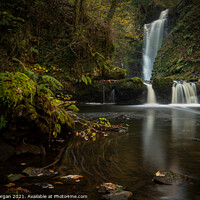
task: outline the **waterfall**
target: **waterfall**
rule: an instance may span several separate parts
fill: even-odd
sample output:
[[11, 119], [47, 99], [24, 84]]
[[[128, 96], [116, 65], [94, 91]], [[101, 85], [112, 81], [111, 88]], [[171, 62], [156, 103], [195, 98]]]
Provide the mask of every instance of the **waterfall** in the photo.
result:
[[154, 91], [151, 84], [144, 83], [147, 87], [147, 104], [151, 104], [156, 103], [156, 99]]
[[167, 20], [168, 10], [169, 9], [162, 11], [158, 20], [152, 22], [152, 23], [144, 25], [144, 35], [143, 54], [143, 79], [146, 80], [150, 80], [154, 61], [157, 54], [157, 52], [160, 48], [162, 43], [163, 38], [165, 35], [165, 25]]
[[112, 90], [109, 97], [109, 102], [111, 103], [115, 103], [115, 89], [112, 89]]
[[103, 83], [103, 89], [102, 87], [103, 92], [102, 90], [103, 98], [103, 104], [105, 104], [105, 87]]
[[198, 102], [198, 100], [196, 86], [194, 83], [180, 82], [174, 82], [172, 89], [172, 104], [193, 104], [191, 103], [197, 104]]

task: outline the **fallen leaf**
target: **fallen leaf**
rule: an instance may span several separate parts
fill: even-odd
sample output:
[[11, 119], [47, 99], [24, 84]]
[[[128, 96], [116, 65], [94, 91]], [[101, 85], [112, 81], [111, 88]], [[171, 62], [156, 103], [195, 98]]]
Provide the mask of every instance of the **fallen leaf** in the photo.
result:
[[10, 174], [6, 177], [10, 177], [14, 175], [13, 174]]
[[166, 175], [159, 172], [161, 171], [157, 171], [155, 175], [160, 177], [164, 177]]
[[60, 182], [54, 182], [54, 184], [60, 184], [60, 185], [64, 183]]
[[88, 136], [86, 136], [83, 138], [87, 141], [88, 140]]
[[20, 187], [16, 188], [10, 188], [9, 191], [21, 191], [25, 193], [31, 193], [28, 189]]
[[36, 176], [42, 176], [44, 174], [42, 173], [41, 173]]
[[15, 185], [14, 183], [10, 183], [5, 185], [7, 187], [11, 187]]
[[22, 166], [26, 165], [26, 163], [21, 163]]
[[66, 175], [68, 176], [63, 176], [60, 178], [69, 179], [78, 179], [84, 177], [80, 175]]

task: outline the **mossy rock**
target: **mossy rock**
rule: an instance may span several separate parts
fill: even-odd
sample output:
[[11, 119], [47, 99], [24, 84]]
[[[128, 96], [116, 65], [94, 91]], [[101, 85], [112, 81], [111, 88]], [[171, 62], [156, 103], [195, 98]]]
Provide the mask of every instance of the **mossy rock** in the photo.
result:
[[99, 81], [95, 80], [97, 81], [93, 81], [91, 85], [79, 84], [74, 84], [71, 91], [67, 91], [73, 96], [73, 99], [78, 101], [79, 102], [94, 102], [103, 103], [103, 92], [104, 94], [106, 99], [106, 103], [111, 92], [114, 87], [114, 82], [116, 81], [102, 81], [104, 80]]
[[116, 82], [114, 87], [116, 91], [116, 102], [118, 103], [122, 103], [122, 104], [126, 103], [131, 104], [138, 104], [145, 103], [144, 95], [143, 95], [145, 91], [146, 87], [144, 86], [143, 82], [140, 78], [136, 77], [129, 79], [124, 79], [117, 81]]
[[173, 185], [182, 184], [189, 181], [190, 180], [188, 176], [179, 174], [177, 173], [175, 173], [171, 171], [167, 171], [161, 170], [163, 171], [159, 171], [155, 173], [153, 180], [157, 183], [169, 185]]
[[126, 76], [126, 71], [123, 69], [118, 67], [114, 67], [114, 68], [107, 69], [105, 70], [103, 78], [106, 80], [114, 79], [115, 80], [124, 79]]
[[155, 77], [157, 78], [153, 78], [153, 82], [152, 86], [154, 89], [158, 89], [165, 90], [169, 88], [170, 87], [172, 87], [173, 83], [173, 79], [168, 77]]
[[169, 77], [155, 77], [157, 78], [153, 78], [153, 81], [152, 86], [154, 90], [156, 97], [158, 103], [162, 103], [167, 104], [171, 103], [172, 93], [173, 79]]

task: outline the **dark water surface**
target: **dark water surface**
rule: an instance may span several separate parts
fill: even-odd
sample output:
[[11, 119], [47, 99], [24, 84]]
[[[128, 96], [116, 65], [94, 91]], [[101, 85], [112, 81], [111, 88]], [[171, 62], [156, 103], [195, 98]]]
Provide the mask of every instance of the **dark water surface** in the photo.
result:
[[126, 106], [104, 105], [90, 105], [81, 107], [82, 116], [89, 118], [106, 117], [116, 122], [125, 122], [130, 125], [128, 133], [114, 134], [110, 135], [106, 138], [100, 138], [92, 142], [80, 140], [71, 148], [70, 159], [66, 159], [66, 166], [69, 166], [69, 161], [74, 168], [73, 172], [83, 174], [88, 180], [85, 190], [91, 194], [90, 199], [97, 199], [95, 187], [104, 182], [110, 182], [122, 185], [133, 192], [135, 199], [141, 200], [152, 199], [187, 200], [200, 199], [200, 185], [196, 184], [188, 184], [172, 186], [173, 185], [160, 185], [156, 184], [152, 181], [153, 173], [160, 169], [167, 170], [186, 175], [196, 179], [200, 179], [200, 140], [200, 107], [194, 107], [188, 108], [184, 107], [160, 106]]
[[74, 137], [70, 142], [64, 156], [57, 169], [61, 175], [76, 174], [80, 174], [84, 176], [84, 183], [77, 183], [70, 185], [57, 185], [53, 191], [56, 194], [81, 194], [88, 195], [88, 199], [94, 200], [99, 199], [101, 195], [98, 193], [96, 187], [105, 182], [110, 182], [124, 186], [127, 190], [132, 191], [136, 200], [195, 200], [200, 199], [200, 183], [193, 184], [189, 183], [178, 185], [161, 185], [157, 184], [152, 181], [153, 175], [157, 170], [171, 170], [174, 172], [189, 176], [195, 179], [200, 179], [200, 107], [192, 107], [188, 108], [184, 107], [166, 106], [128, 106], [106, 105], [84, 105], [80, 107], [80, 115], [88, 119], [91, 118], [105, 117], [109, 119], [114, 123], [119, 123], [124, 122], [130, 125], [128, 132], [122, 133], [112, 133], [106, 137], [100, 136], [94, 141], [90, 140], [86, 141], [82, 138], [78, 137]]

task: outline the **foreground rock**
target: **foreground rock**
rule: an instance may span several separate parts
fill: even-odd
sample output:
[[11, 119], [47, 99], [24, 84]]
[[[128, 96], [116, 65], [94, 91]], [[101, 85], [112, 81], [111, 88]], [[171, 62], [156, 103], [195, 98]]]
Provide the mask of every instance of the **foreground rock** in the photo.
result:
[[34, 177], [47, 176], [52, 176], [58, 173], [54, 172], [53, 170], [52, 172], [46, 169], [36, 168], [28, 167], [26, 168], [21, 172], [26, 174], [30, 177]]
[[111, 200], [129, 200], [133, 199], [133, 195], [132, 192], [127, 191], [123, 191], [121, 192], [112, 192], [109, 194], [105, 195], [104, 194], [102, 199]]
[[7, 160], [15, 154], [15, 149], [11, 146], [7, 144], [0, 139], [0, 153], [1, 151], [0, 156], [0, 161], [5, 161]]
[[133, 195], [132, 192], [128, 191], [124, 191], [124, 187], [116, 184], [110, 183], [104, 183], [102, 184], [98, 187], [97, 186], [98, 190], [99, 193], [103, 193], [102, 199], [111, 200], [131, 200], [133, 199]]
[[157, 171], [155, 174], [153, 179], [156, 183], [170, 185], [175, 185], [184, 183], [190, 180], [188, 176], [179, 174], [177, 173], [175, 173], [171, 171]]

